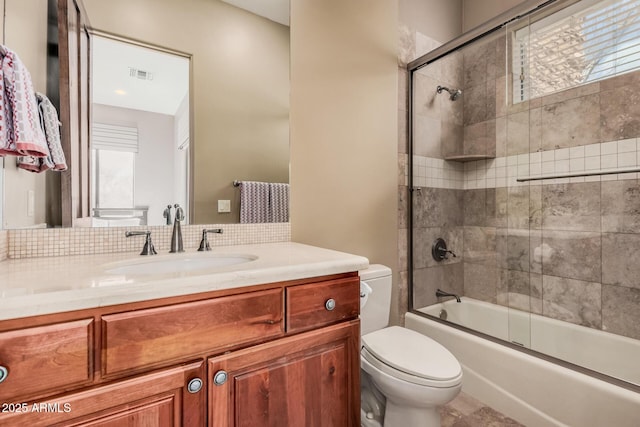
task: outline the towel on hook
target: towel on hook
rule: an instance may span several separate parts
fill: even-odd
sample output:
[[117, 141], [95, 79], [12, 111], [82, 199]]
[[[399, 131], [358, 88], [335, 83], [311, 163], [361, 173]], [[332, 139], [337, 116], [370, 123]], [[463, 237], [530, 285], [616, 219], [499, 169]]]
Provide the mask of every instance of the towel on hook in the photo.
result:
[[30, 156], [18, 157], [18, 167], [27, 170], [34, 172], [42, 172], [51, 169], [57, 171], [63, 171], [67, 170], [67, 166], [65, 156], [62, 149], [60, 133], [60, 124], [57, 111], [55, 107], [45, 95], [37, 92], [36, 95], [38, 102], [39, 115], [41, 126], [44, 131], [49, 153], [48, 157], [37, 158]]
[[269, 222], [275, 222], [277, 223], [289, 221], [289, 184], [285, 183], [269, 183], [269, 189], [270, 197]]
[[269, 221], [269, 183], [250, 181], [240, 181], [240, 222], [245, 224], [248, 223], [264, 223]]
[[0, 155], [23, 155], [39, 157], [47, 157], [49, 153], [43, 130], [40, 125], [37, 103], [30, 74], [19, 58], [16, 53], [3, 46], [1, 50], [3, 54], [0, 69], [1, 76], [0, 81], [0, 96], [2, 96], [2, 111], [0, 111]]

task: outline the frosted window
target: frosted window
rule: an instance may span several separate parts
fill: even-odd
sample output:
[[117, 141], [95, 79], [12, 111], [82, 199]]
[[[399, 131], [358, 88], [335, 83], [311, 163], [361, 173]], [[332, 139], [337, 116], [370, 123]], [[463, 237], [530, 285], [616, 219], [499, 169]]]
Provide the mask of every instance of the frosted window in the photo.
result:
[[94, 188], [95, 194], [96, 207], [101, 208], [134, 208], [134, 187], [135, 153], [124, 151], [102, 150], [93, 150], [93, 160], [96, 179]]
[[640, 0], [609, 0], [603, 1], [583, 0], [514, 32], [512, 56], [513, 103], [535, 98], [583, 84], [640, 69]]

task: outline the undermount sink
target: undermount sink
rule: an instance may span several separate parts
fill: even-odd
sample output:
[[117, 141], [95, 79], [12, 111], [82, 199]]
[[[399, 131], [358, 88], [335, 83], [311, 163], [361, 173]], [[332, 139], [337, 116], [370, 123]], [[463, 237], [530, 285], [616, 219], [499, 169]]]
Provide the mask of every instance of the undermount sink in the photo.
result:
[[129, 262], [124, 265], [108, 267], [105, 271], [110, 274], [139, 275], [152, 275], [172, 273], [190, 273], [238, 264], [246, 263], [258, 259], [255, 255], [235, 254], [198, 254], [191, 255], [163, 256], [157, 258], [153, 257], [137, 262]]

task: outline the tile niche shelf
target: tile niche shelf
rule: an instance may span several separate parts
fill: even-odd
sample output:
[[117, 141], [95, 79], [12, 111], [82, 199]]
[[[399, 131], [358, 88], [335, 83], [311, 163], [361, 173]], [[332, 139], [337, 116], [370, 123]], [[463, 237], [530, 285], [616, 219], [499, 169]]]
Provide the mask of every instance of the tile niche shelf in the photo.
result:
[[452, 155], [444, 157], [444, 160], [451, 161], [463, 162], [467, 162], [488, 159], [494, 159], [496, 155], [476, 154], [470, 154], [468, 155]]

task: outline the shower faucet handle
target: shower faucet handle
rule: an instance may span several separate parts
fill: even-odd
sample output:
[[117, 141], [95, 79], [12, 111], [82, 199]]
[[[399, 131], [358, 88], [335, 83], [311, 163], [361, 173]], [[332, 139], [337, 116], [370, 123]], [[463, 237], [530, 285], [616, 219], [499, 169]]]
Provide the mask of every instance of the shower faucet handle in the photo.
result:
[[451, 254], [455, 259], [457, 256], [453, 251], [448, 249], [446, 243], [443, 238], [437, 238], [432, 247], [432, 255], [435, 260], [439, 262], [440, 261], [448, 259], [448, 254]]

